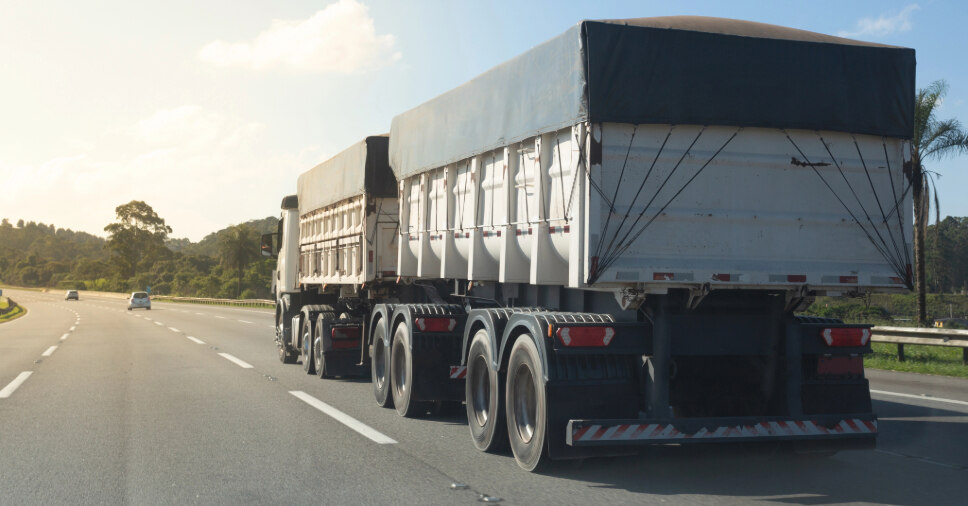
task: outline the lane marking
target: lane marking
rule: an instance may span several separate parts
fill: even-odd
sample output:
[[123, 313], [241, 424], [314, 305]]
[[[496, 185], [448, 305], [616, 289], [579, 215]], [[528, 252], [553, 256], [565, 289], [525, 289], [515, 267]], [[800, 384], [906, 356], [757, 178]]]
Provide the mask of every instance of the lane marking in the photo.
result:
[[253, 322], [242, 320], [236, 320], [242, 323], [251, 324], [253, 324]]
[[968, 406], [968, 402], [959, 400], [942, 398], [923, 395], [919, 395], [885, 391], [870, 389], [871, 394], [876, 394], [906, 398], [909, 398], [928, 401], [933, 401]]
[[196, 312], [195, 314], [200, 316], [204, 316], [204, 314], [199, 312]]
[[217, 315], [216, 315], [213, 317], [221, 319], [225, 319], [225, 317]]
[[70, 327], [69, 331], [73, 332], [74, 331], [76, 327], [75, 326], [71, 326], [73, 327]]
[[145, 317], [143, 318], [147, 321], [152, 321], [152, 319], [147, 317]]
[[58, 347], [59, 346], [55, 345], [50, 347], [41, 355], [45, 357], [50, 357]]
[[290, 391], [289, 393], [311, 406], [336, 420], [378, 444], [395, 444], [398, 442], [381, 433], [350, 416], [322, 401], [302, 391]]
[[0, 391], [0, 398], [8, 398], [29, 378], [33, 371], [25, 371], [21, 373], [12, 381]]
[[180, 330], [176, 328], [172, 327], [168, 327], [169, 329], [170, 330], [177, 333], [181, 331]]
[[219, 353], [219, 355], [228, 360], [243, 368], [252, 368], [255, 367], [227, 353]]
[[205, 344], [205, 342], [192, 336], [186, 336], [186, 338], [198, 344]]
[[165, 325], [163, 323], [159, 321], [157, 321], [153, 322], [157, 325], [161, 326]]
[[66, 333], [61, 336], [60, 340], [63, 341], [67, 339], [69, 335], [69, 333]]

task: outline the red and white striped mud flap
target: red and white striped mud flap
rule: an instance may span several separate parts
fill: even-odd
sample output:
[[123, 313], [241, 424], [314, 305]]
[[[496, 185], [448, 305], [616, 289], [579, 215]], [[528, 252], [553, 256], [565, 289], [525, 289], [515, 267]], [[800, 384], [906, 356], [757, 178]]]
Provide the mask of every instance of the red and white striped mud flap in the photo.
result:
[[825, 417], [807, 420], [782, 419], [724, 418], [717, 419], [660, 421], [638, 420], [569, 420], [567, 432], [567, 444], [573, 446], [610, 445], [627, 443], [636, 444], [657, 444], [775, 439], [782, 440], [827, 439], [865, 437], [875, 437], [877, 433], [877, 420], [872, 414], [860, 417]]
[[467, 367], [465, 366], [450, 366], [450, 379], [466, 379]]

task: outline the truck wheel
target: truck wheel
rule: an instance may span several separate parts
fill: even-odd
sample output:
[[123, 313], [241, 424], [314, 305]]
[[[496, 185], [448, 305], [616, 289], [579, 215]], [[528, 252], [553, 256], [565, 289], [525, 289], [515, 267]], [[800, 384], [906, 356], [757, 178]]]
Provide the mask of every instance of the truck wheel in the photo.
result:
[[383, 321], [379, 321], [375, 330], [372, 344], [371, 365], [371, 378], [374, 390], [374, 394], [378, 405], [384, 407], [393, 407], [393, 400], [390, 394], [390, 380], [389, 376], [390, 366], [390, 354], [385, 343], [386, 329]]
[[546, 431], [547, 417], [546, 396], [543, 383], [541, 363], [537, 348], [530, 336], [526, 334], [519, 337], [514, 344], [510, 354], [507, 377], [506, 396], [506, 419], [510, 445], [516, 461], [520, 467], [528, 471], [536, 471], [546, 464], [549, 459], [546, 450]]
[[289, 353], [287, 349], [285, 344], [278, 344], [277, 346], [280, 362], [284, 364], [294, 364], [297, 362], [297, 358], [294, 353]]
[[333, 320], [333, 313], [321, 313], [317, 318], [315, 329], [313, 347], [313, 357], [315, 372], [320, 378], [329, 378], [330, 376], [326, 373], [325, 366], [325, 360], [323, 350], [323, 336], [324, 322], [328, 319]]
[[490, 365], [492, 356], [491, 343], [487, 329], [481, 329], [473, 336], [467, 359], [467, 372], [465, 384], [465, 394], [467, 418], [474, 445], [481, 451], [492, 452], [506, 448], [508, 443], [504, 406], [504, 392], [500, 389], [498, 372], [493, 370]]
[[394, 404], [399, 415], [406, 417], [413, 417], [418, 416], [426, 412], [428, 406], [415, 400], [413, 394], [414, 376], [412, 356], [410, 345], [409, 329], [405, 323], [401, 323], [396, 329], [391, 346], [390, 368], [391, 390]]
[[302, 323], [301, 353], [303, 370], [308, 374], [316, 374], [315, 365], [313, 357], [313, 347], [314, 335], [313, 330], [314, 326], [309, 317], [304, 317]]

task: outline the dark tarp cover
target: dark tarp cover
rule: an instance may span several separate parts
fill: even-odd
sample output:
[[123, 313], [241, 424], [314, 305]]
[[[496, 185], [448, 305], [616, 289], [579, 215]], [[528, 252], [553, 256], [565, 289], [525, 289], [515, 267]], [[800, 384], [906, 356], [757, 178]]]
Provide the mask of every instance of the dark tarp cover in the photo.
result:
[[395, 180], [388, 164], [388, 136], [382, 135], [368, 137], [299, 176], [297, 184], [298, 203], [301, 214], [336, 203], [347, 198], [366, 193], [375, 197], [395, 197], [397, 193]]
[[910, 139], [914, 129], [915, 57], [913, 49], [873, 44], [772, 25], [727, 19], [684, 16], [607, 21], [584, 21], [560, 35], [446, 93], [392, 119], [389, 159], [398, 179], [582, 121], [666, 124], [693, 124], [830, 130]]

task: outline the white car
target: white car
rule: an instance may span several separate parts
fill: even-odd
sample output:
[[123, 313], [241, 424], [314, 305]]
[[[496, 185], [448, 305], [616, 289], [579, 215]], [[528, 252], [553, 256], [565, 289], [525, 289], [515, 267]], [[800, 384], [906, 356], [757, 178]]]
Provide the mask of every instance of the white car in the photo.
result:
[[65, 300], [79, 300], [79, 296], [77, 290], [68, 290], [65, 295]]
[[133, 292], [129, 298], [127, 310], [131, 310], [135, 308], [143, 308], [151, 311], [151, 302], [149, 297], [146, 292]]

